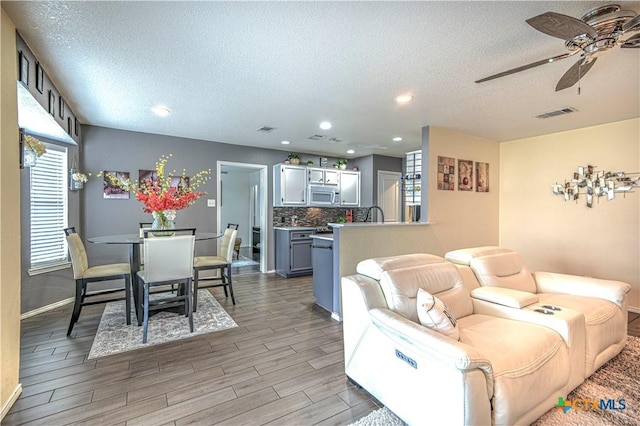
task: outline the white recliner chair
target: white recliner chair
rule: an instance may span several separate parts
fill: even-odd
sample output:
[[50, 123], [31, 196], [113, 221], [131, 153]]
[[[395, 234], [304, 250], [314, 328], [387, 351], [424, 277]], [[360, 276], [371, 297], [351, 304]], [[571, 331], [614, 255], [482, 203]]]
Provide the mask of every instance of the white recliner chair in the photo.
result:
[[[551, 323], [546, 316], [532, 311], [518, 311], [519, 320], [478, 313], [458, 267], [440, 257], [427, 254], [413, 254], [362, 261], [357, 267], [358, 274], [341, 278], [345, 368], [348, 377], [370, 393], [410, 425], [482, 425], [497, 424], [502, 425], [529, 424], [554, 406], [560, 396], [565, 396], [572, 388], [572, 360], [584, 358], [584, 319], [580, 313], [567, 313], [567, 319], [556, 318]], [[433, 295], [448, 307], [444, 311], [456, 333], [448, 333], [421, 324], [438, 306]], [[418, 300], [425, 295], [435, 302], [431, 306]]]
[[467, 278], [474, 275], [480, 288], [472, 289], [471, 296], [486, 303], [479, 302], [480, 310], [486, 313], [495, 313], [497, 309], [503, 312], [515, 309], [539, 310], [549, 316], [562, 316], [564, 311], [578, 312], [584, 315], [586, 328], [585, 345], [584, 378], [588, 377], [597, 369], [620, 352], [625, 347], [628, 323], [628, 302], [627, 295], [631, 288], [629, 284], [623, 282], [547, 272], [537, 272], [531, 273], [521, 256], [516, 252], [507, 248], [491, 246], [455, 250], [446, 254], [446, 259], [464, 268], [470, 268], [474, 274], [463, 272]]

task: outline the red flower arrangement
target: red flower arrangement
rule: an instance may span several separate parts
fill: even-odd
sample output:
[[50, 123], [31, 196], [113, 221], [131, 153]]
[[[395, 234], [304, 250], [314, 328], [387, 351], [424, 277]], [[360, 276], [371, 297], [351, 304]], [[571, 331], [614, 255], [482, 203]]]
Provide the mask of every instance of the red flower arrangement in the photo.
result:
[[171, 155], [167, 156], [162, 156], [156, 164], [156, 175], [154, 178], [146, 179], [136, 185], [136, 199], [144, 204], [143, 210], [147, 213], [159, 212], [169, 210], [178, 210], [185, 209], [206, 193], [202, 191], [195, 191], [198, 187], [206, 182], [210, 177], [210, 170], [200, 172], [188, 179], [184, 170], [180, 177], [177, 186], [171, 186], [172, 180], [174, 180], [175, 171], [165, 175], [165, 166]]

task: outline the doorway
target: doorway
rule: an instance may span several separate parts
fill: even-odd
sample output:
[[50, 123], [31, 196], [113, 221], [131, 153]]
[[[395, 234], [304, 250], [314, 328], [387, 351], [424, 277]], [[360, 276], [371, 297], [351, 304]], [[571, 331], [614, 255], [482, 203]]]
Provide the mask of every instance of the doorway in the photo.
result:
[[217, 229], [221, 231], [230, 223], [239, 224], [237, 237], [242, 239], [238, 252], [233, 256], [241, 260], [240, 264], [250, 264], [254, 260], [258, 262], [260, 272], [265, 273], [267, 269], [267, 196], [267, 166], [254, 164], [223, 161], [217, 161], [217, 190], [218, 198], [217, 221]]
[[395, 172], [379, 170], [378, 173], [377, 200], [378, 204], [383, 210], [385, 218], [385, 222], [401, 222], [401, 205], [402, 201], [401, 196], [400, 180], [402, 175], [400, 172]]

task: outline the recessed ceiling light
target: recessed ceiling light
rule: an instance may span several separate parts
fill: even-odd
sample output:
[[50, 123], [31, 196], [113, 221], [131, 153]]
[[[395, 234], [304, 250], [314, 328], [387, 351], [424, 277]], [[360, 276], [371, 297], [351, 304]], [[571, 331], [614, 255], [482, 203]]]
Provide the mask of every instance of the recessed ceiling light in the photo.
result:
[[355, 150], [351, 149], [350, 149], [345, 152], [348, 154], [354, 154], [355, 152]]
[[399, 142], [403, 140], [403, 138], [401, 137], [394, 137], [392, 140], [395, 142]]
[[171, 112], [171, 110], [167, 107], [163, 105], [159, 105], [151, 108], [151, 109], [155, 114], [159, 116], [164, 117], [168, 116]]
[[332, 128], [332, 124], [330, 122], [326, 121], [319, 123], [319, 127], [324, 130], [327, 130]]
[[290, 141], [286, 140], [284, 140], [280, 142], [282, 143], [280, 144], [286, 145], [290, 144]]
[[400, 95], [395, 98], [396, 103], [402, 104], [407, 103], [413, 100], [413, 95], [409, 94], [402, 94], [404, 95]]

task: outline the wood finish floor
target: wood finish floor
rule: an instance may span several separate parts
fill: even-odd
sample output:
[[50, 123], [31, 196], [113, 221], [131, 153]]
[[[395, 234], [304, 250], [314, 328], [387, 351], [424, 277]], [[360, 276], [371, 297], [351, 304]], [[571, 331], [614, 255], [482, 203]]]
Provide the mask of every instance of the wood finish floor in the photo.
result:
[[[74, 424], [147, 425], [217, 424], [240, 425], [346, 425], [378, 408], [370, 396], [347, 381], [344, 371], [341, 324], [330, 319], [329, 313], [314, 305], [310, 277], [284, 279], [275, 275], [250, 272], [233, 277], [237, 305], [233, 306], [219, 288], [209, 289], [238, 324], [237, 328], [93, 360], [87, 358], [104, 306], [85, 307], [70, 339], [65, 336], [72, 305], [22, 320], [20, 381], [24, 391], [3, 421], [3, 425], [35, 424], [52, 425]], [[629, 334], [640, 337], [640, 314], [629, 313]]]
[[329, 313], [314, 305], [311, 276], [285, 279], [272, 274], [249, 273], [234, 276], [235, 306], [225, 298], [221, 288], [209, 289], [238, 324], [237, 328], [88, 361], [88, 354], [105, 305], [85, 306], [70, 338], [65, 337], [72, 305], [22, 320], [20, 381], [24, 391], [3, 421], [2, 425], [35, 424], [58, 425], [69, 424], [152, 425], [215, 424], [242, 425], [346, 425], [378, 408], [369, 395], [348, 382], [344, 370], [341, 324], [331, 319]]

